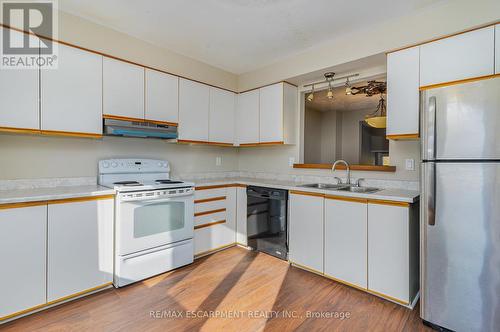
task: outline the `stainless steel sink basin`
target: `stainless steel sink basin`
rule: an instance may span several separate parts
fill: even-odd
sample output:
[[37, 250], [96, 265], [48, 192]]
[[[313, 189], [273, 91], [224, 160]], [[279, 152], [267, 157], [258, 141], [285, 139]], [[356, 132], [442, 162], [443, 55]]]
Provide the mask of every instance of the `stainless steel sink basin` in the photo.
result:
[[337, 190], [343, 188], [347, 188], [347, 186], [346, 185], [338, 184], [334, 184], [318, 183], [314, 183], [312, 184], [308, 184], [300, 185], [300, 187], [312, 188], [323, 189], [330, 189]]
[[381, 190], [382, 189], [371, 187], [364, 187], [352, 186], [348, 186], [350, 187], [345, 187], [337, 189], [337, 190], [342, 191], [346, 191], [358, 193], [373, 193]]

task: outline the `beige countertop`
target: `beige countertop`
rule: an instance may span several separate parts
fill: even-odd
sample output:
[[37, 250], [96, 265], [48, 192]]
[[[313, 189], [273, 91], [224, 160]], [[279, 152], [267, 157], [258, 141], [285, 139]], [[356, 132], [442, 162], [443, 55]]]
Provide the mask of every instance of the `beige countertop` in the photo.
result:
[[16, 189], [12, 190], [0, 190], [0, 204], [18, 203], [25, 202], [46, 201], [82, 197], [88, 197], [115, 194], [115, 190], [97, 185], [83, 185], [81, 186], [63, 186], [43, 188]]
[[383, 189], [374, 193], [355, 193], [336, 190], [319, 189], [313, 188], [302, 187], [299, 185], [306, 184], [292, 181], [285, 181], [269, 179], [235, 177], [237, 178], [227, 178], [197, 179], [189, 179], [185, 178], [182, 180], [187, 181], [194, 182], [197, 187], [217, 185], [238, 184], [259, 186], [283, 189], [318, 193], [330, 195], [361, 198], [380, 200], [386, 200], [402, 202], [413, 203], [419, 200], [420, 192], [415, 190], [395, 189]]

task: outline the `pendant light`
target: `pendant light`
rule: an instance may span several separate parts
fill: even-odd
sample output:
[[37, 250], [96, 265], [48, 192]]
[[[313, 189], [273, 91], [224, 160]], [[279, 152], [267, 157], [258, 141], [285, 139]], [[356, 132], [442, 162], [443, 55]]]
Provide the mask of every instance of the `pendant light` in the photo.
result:
[[310, 93], [308, 94], [307, 99], [309, 102], [313, 101], [314, 97], [314, 83], [312, 86], [312, 89]]
[[345, 90], [345, 94], [348, 95], [352, 95], [352, 89], [349, 82], [349, 77], [347, 77], [345, 85], [346, 89]]
[[380, 99], [376, 109], [373, 113], [370, 114], [365, 116], [365, 122], [370, 126], [376, 128], [386, 128], [387, 126], [386, 107], [385, 100], [382, 93], [380, 95]]
[[329, 88], [328, 86], [327, 98], [331, 100], [333, 99], [332, 81], [333, 81], [335, 74], [334, 72], [328, 72], [324, 74], [325, 78], [328, 83]]

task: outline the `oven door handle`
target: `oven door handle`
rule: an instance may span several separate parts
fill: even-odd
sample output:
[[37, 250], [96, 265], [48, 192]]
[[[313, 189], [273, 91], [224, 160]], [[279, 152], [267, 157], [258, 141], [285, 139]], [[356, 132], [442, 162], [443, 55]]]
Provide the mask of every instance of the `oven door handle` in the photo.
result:
[[[190, 200], [188, 196], [177, 196], [179, 197], [174, 197], [159, 199], [141, 199], [133, 200], [135, 199], [129, 200], [123, 200], [122, 203], [135, 203], [143, 205], [147, 205], [159, 203], [172, 202], [187, 202]], [[190, 198], [194, 200], [194, 196], [192, 195], [191, 194], [192, 198]]]

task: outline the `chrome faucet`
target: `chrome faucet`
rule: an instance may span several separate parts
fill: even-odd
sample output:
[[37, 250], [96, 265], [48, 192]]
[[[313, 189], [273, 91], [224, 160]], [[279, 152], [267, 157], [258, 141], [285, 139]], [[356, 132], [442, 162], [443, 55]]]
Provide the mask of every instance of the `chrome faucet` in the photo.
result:
[[[347, 162], [344, 160], [338, 160], [336, 161], [335, 161], [332, 167], [332, 172], [336, 170], [335, 169], [338, 163], [342, 163], [345, 164], [346, 168], [347, 176], [346, 184], [350, 184], [351, 180], [350, 179], [350, 168], [348, 162]], [[343, 183], [341, 181], [341, 179], [337, 178], [339, 181], [339, 183]]]

